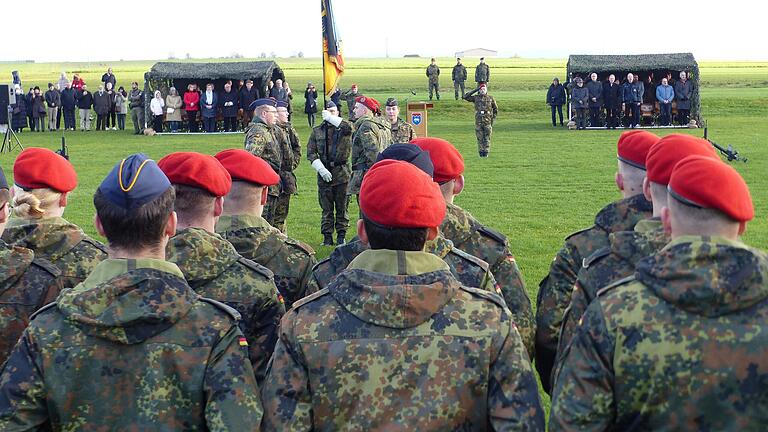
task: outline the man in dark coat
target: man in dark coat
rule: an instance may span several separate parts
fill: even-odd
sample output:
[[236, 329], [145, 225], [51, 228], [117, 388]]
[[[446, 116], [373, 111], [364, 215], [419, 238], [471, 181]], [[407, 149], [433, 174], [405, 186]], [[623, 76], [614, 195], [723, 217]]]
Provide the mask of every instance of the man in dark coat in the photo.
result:
[[224, 121], [224, 132], [235, 132], [237, 128], [236, 123], [237, 115], [239, 108], [239, 96], [236, 92], [232, 90], [232, 84], [228, 81], [224, 86], [224, 91], [219, 94], [219, 103]]
[[112, 85], [112, 89], [118, 88], [116, 86], [116, 78], [112, 71], [112, 68], [110, 67], [105, 74], [102, 75], [101, 81], [102, 81], [105, 88], [107, 88], [107, 83], [111, 83]]
[[586, 85], [589, 95], [590, 125], [592, 127], [596, 127], [601, 126], [599, 118], [603, 102], [602, 99], [602, 83], [598, 80], [598, 76], [595, 72], [590, 75], [590, 80]]
[[253, 81], [249, 79], [245, 81], [245, 86], [239, 90], [239, 103], [241, 119], [244, 129], [249, 124], [253, 116], [253, 110], [249, 109], [249, 107], [257, 98], [258, 94], [257, 90], [253, 85]]
[[88, 90], [86, 85], [83, 85], [81, 91], [77, 93], [77, 106], [79, 110], [80, 118], [80, 127], [81, 131], [90, 131], [91, 117], [90, 110], [93, 104], [93, 96]]
[[629, 114], [628, 127], [633, 128], [639, 124], [640, 114], [640, 107], [642, 103], [644, 92], [644, 87], [642, 83], [637, 81], [635, 75], [631, 73], [628, 73], [626, 82], [622, 85], [622, 106], [624, 109], [628, 108], [630, 112]]
[[589, 106], [589, 91], [583, 84], [583, 79], [577, 76], [574, 80], [577, 86], [572, 89], [572, 95], [571, 99], [576, 113], [577, 130], [582, 130], [586, 129], [586, 117]]
[[104, 90], [104, 86], [100, 85], [98, 91], [93, 94], [93, 108], [97, 115], [97, 119], [96, 130], [105, 130], [107, 117], [111, 104], [111, 99], [109, 94]]
[[674, 90], [675, 94], [673, 98], [677, 101], [678, 119], [680, 125], [687, 125], [689, 122], [689, 118], [691, 106], [692, 86], [691, 82], [687, 78], [687, 73], [683, 70], [680, 74], [680, 80], [674, 83]]
[[556, 109], [559, 115], [560, 125], [563, 126], [563, 116], [562, 107], [566, 100], [565, 90], [562, 84], [560, 84], [559, 79], [555, 77], [547, 92], [546, 100], [551, 109], [551, 118], [553, 127], [556, 127], [556, 119], [555, 115]]
[[61, 92], [61, 106], [63, 113], [65, 130], [75, 130], [75, 111], [77, 100], [77, 96], [76, 92], [72, 87], [71, 82], [68, 82], [65, 88]]
[[615, 129], [618, 124], [618, 117], [622, 102], [623, 102], [621, 85], [615, 80], [615, 75], [611, 74], [608, 79], [608, 82], [603, 85], [603, 101], [606, 112], [606, 128]]
[[315, 115], [317, 112], [317, 100], [318, 94], [316, 89], [314, 85], [310, 82], [309, 82], [305, 91], [305, 107], [304, 111], [308, 117], [308, 124], [310, 128], [313, 128], [315, 124]]
[[32, 107], [34, 99], [34, 90], [31, 86], [28, 93], [24, 97], [26, 110], [26, 114], [29, 126], [31, 131], [35, 131], [35, 127], [34, 120], [32, 114]]

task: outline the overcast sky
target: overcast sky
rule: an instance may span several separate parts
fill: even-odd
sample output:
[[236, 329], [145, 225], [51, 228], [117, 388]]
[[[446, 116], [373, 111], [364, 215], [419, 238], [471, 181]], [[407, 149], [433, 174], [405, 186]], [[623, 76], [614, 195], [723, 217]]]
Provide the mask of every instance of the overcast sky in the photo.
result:
[[[610, 9], [605, 2], [548, 1], [358, 0], [332, 0], [337, 27], [347, 57], [400, 57], [405, 54], [419, 54], [423, 56], [451, 56], [457, 51], [478, 47], [497, 50], [501, 56], [564, 58], [569, 54], [621, 54], [693, 52], [697, 59], [721, 59], [768, 60], [767, 31], [768, 2], [760, 0], [666, 2], [614, 1]], [[5, 42], [0, 50], [0, 60], [71, 61], [162, 59], [170, 57], [221, 57], [237, 53], [247, 57], [256, 57], [262, 52], [288, 56], [303, 52], [306, 57], [319, 57], [321, 45], [320, 1], [314, 0], [289, 0], [281, 2], [244, 1], [245, 8], [225, 10], [219, 7], [237, 3], [193, 0], [131, 0], [124, 2], [81, 0], [74, 2], [26, 1], [10, 3], [5, 10], [17, 18], [3, 20]]]

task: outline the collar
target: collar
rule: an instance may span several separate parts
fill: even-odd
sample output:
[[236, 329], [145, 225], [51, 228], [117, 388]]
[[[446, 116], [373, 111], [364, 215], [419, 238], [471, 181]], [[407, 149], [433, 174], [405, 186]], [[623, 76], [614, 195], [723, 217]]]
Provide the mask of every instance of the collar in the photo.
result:
[[447, 271], [450, 270], [449, 266], [440, 258], [430, 253], [421, 251], [401, 251], [382, 249], [364, 251], [359, 255], [349, 264], [348, 269], [358, 269], [367, 271], [392, 275], [416, 275], [443, 270]]

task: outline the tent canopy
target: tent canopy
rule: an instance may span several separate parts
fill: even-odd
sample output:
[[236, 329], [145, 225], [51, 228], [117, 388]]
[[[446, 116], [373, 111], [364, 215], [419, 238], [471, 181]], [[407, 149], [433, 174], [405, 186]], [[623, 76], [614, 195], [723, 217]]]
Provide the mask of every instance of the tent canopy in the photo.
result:
[[631, 55], [570, 55], [568, 62], [568, 73], [576, 73], [605, 72], [629, 72], [663, 70], [680, 71], [689, 71], [698, 70], [698, 65], [692, 53], [675, 53], [673, 54], [653, 54]]
[[256, 61], [252, 62], [232, 62], [210, 63], [164, 62], [156, 63], [145, 75], [145, 79], [173, 79], [206, 80], [228, 79], [237, 80], [258, 79], [266, 81], [272, 79], [274, 75], [282, 76], [282, 71], [274, 61]]

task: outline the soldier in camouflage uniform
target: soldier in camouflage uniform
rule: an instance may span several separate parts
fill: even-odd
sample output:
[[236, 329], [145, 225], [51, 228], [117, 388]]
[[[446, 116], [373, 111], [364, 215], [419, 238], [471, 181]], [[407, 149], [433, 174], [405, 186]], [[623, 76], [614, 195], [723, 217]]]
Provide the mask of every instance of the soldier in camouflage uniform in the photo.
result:
[[406, 162], [386, 160], [377, 163], [369, 172], [362, 187], [360, 200], [366, 220], [357, 223], [361, 239], [373, 248], [362, 253], [327, 288], [296, 303], [282, 321], [280, 338], [261, 394], [266, 412], [262, 426], [265, 431], [300, 430], [483, 430], [543, 430], [544, 422], [535, 377], [509, 310], [497, 294], [463, 286], [452, 276], [443, 260], [422, 251], [425, 239], [436, 237], [445, 206], [439, 190], [430, 177]]
[[759, 430], [765, 429], [768, 404], [763, 383], [768, 382], [768, 324], [768, 254], [740, 243], [739, 236], [755, 214], [748, 188], [736, 171], [717, 159], [707, 156], [689, 156], [674, 167], [669, 185], [669, 205], [662, 214], [664, 227], [671, 232], [672, 241], [659, 252], [638, 262], [634, 275], [601, 289], [585, 313], [568, 348], [554, 387], [550, 426], [554, 430]]
[[279, 140], [282, 154], [280, 172], [280, 191], [273, 209], [273, 225], [285, 234], [286, 228], [285, 222], [289, 212], [291, 194], [297, 194], [297, 183], [294, 171], [298, 166], [301, 156], [301, 147], [297, 133], [295, 129], [291, 124], [289, 120], [288, 104], [284, 101], [277, 101], [278, 118], [275, 128], [276, 136], [279, 136]]
[[465, 82], [467, 78], [467, 74], [466, 67], [461, 63], [461, 59], [457, 57], [457, 64], [453, 67], [452, 72], [452, 80], [454, 84], [455, 95], [455, 99], [459, 101], [460, 94], [463, 98], [465, 91]]
[[[322, 113], [323, 122], [312, 130], [307, 145], [307, 158], [317, 173], [318, 195], [319, 204], [322, 210], [321, 225], [321, 232], [323, 236], [323, 245], [330, 246], [344, 243], [349, 224], [349, 217], [348, 213], [349, 197], [347, 189], [351, 174], [349, 162], [351, 150], [352, 124], [340, 117], [336, 106], [332, 101], [328, 101]], [[333, 238], [334, 227], [337, 235], [335, 244]]]
[[261, 216], [266, 199], [268, 186], [280, 180], [266, 162], [243, 150], [232, 149], [220, 152], [215, 156], [227, 170], [233, 179], [231, 192], [225, 197], [223, 213], [216, 224], [216, 232], [231, 243], [242, 256], [266, 267], [273, 272], [276, 286], [284, 300], [286, 309], [290, 309], [292, 304], [305, 296], [312, 269], [316, 262], [313, 249], [305, 243], [289, 238], [267, 223]]
[[357, 84], [352, 84], [351, 88], [341, 93], [340, 99], [346, 101], [348, 109], [348, 118], [351, 122], [355, 120], [354, 109], [356, 102], [356, 98], [363, 95], [359, 93]]
[[557, 355], [560, 333], [565, 313], [569, 305], [578, 274], [586, 259], [597, 251], [610, 245], [609, 236], [613, 232], [631, 231], [639, 221], [652, 216], [652, 203], [643, 195], [643, 181], [645, 177], [645, 157], [651, 146], [658, 140], [657, 136], [645, 131], [634, 130], [622, 133], [617, 143], [618, 171], [616, 178], [617, 186], [624, 198], [608, 205], [599, 211], [594, 220], [594, 225], [589, 228], [575, 232], [566, 238], [564, 246], [558, 251], [550, 267], [548, 275], [540, 282], [537, 296], [536, 325], [536, 366], [544, 389], [548, 394], [551, 390], [551, 378]]
[[273, 275], [269, 269], [241, 256], [230, 243], [214, 232], [216, 219], [221, 215], [223, 198], [231, 189], [231, 179], [228, 173], [213, 156], [190, 152], [171, 153], [157, 163], [174, 186], [176, 193], [175, 209], [178, 216], [178, 229], [175, 236], [170, 239], [166, 248], [166, 255], [169, 261], [177, 265], [192, 289], [200, 295], [220, 301], [237, 310], [241, 317], [240, 327], [248, 342], [250, 358], [258, 384], [263, 381], [267, 365], [277, 339], [277, 328], [285, 309], [279, 298]]
[[399, 114], [400, 112], [397, 100], [394, 98], [388, 98], [385, 104], [385, 114], [391, 125], [391, 131], [393, 143], [408, 143], [416, 137], [413, 126], [399, 118]]
[[155, 163], [142, 155], [133, 155], [115, 167], [96, 192], [97, 229], [109, 240], [113, 256], [99, 264], [83, 283], [63, 291], [56, 302], [36, 313], [4, 367], [0, 381], [0, 430], [256, 430], [262, 415], [262, 409], [244, 338], [237, 325], [238, 313], [223, 304], [202, 298], [191, 289], [176, 266], [163, 260], [165, 243], [175, 230], [173, 211], [174, 191]]
[[378, 100], [364, 96], [359, 96], [354, 107], [355, 119], [351, 153], [352, 176], [348, 185], [347, 195], [358, 195], [365, 174], [375, 161], [378, 154], [392, 144], [391, 128], [389, 122], [380, 116]]
[[[269, 98], [262, 98], [253, 102], [249, 108], [254, 112], [253, 119], [246, 129], [245, 134], [244, 149], [265, 160], [277, 174], [281, 171], [283, 160], [282, 148], [276, 130], [277, 114], [276, 101]], [[274, 185], [269, 188], [269, 198], [264, 210], [264, 219], [272, 225], [274, 222], [274, 208], [280, 194], [280, 185]]]
[[432, 100], [433, 98], [433, 91], [439, 101], [440, 97], [439, 90], [439, 80], [440, 70], [436, 63], [436, 59], [432, 57], [430, 65], [426, 68], [426, 76], [428, 77], [429, 95], [429, 99]]
[[478, 88], [464, 95], [465, 100], [473, 103], [476, 111], [475, 118], [475, 127], [479, 156], [484, 157], [488, 156], [490, 149], [493, 125], [498, 112], [498, 107], [494, 98], [487, 94], [487, 85], [483, 82]]
[[478, 85], [489, 82], [490, 74], [490, 70], [488, 64], [484, 62], [484, 57], [481, 57], [479, 63], [475, 69], [475, 80]]
[[77, 185], [77, 177], [73, 167], [67, 160], [50, 150], [39, 148], [28, 148], [20, 153], [14, 164], [14, 176], [13, 209], [15, 218], [10, 219], [1, 239], [12, 246], [30, 249], [34, 252], [36, 259], [46, 261], [58, 269], [63, 288], [70, 288], [82, 282], [100, 262], [107, 257], [106, 248], [99, 242], [87, 236], [81, 228], [67, 221], [62, 216], [70, 193]]

